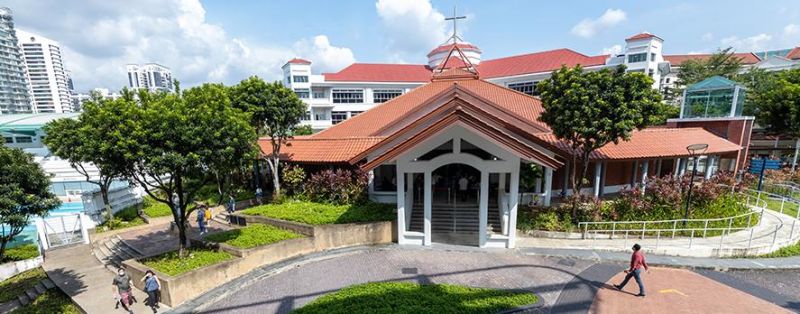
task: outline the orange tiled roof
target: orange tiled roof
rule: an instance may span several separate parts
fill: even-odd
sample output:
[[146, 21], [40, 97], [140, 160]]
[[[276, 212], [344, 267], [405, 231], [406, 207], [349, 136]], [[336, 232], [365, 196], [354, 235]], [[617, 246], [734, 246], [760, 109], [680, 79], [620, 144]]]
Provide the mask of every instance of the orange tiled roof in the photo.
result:
[[[684, 55], [664, 55], [664, 59], [670, 62], [672, 66], [679, 66], [683, 62], [687, 60], [702, 59], [706, 59], [712, 56], [712, 54], [688, 54]], [[740, 58], [742, 64], [754, 64], [760, 62], [760, 60], [755, 54], [751, 53], [734, 53], [734, 56]]]
[[786, 58], [791, 60], [800, 59], [800, 47], [794, 47], [786, 56]]
[[293, 64], [311, 64], [311, 62], [307, 60], [299, 58], [294, 58], [290, 60], [286, 63]]
[[[345, 163], [358, 154], [382, 140], [382, 137], [353, 137], [330, 139], [332, 138], [318, 139], [308, 136], [299, 136], [289, 140], [287, 144], [281, 148], [281, 158], [285, 160], [290, 160], [295, 162], [310, 163]], [[267, 138], [262, 138], [257, 142], [263, 154], [267, 154], [271, 153], [272, 145], [271, 141]]]
[[642, 33], [637, 34], [630, 37], [625, 40], [628, 41], [637, 40], [640, 39], [657, 38], [661, 39], [661, 38], [657, 36], [646, 32], [642, 32]]
[[[717, 136], [702, 128], [659, 128], [649, 128], [632, 132], [630, 141], [621, 141], [617, 144], [609, 144], [593, 152], [590, 158], [594, 160], [623, 160], [657, 158], [674, 158], [691, 156], [685, 148], [692, 144], [704, 143], [709, 145], [706, 154], [718, 154], [738, 152], [742, 147], [727, 140]], [[558, 141], [552, 133], [543, 133], [538, 135], [543, 139], [556, 145], [565, 152], [572, 150], [563, 142]]]
[[355, 63], [336, 73], [323, 73], [326, 81], [341, 81], [364, 82], [426, 82], [430, 81], [431, 71], [429, 67], [425, 65], [401, 64], [377, 64]]

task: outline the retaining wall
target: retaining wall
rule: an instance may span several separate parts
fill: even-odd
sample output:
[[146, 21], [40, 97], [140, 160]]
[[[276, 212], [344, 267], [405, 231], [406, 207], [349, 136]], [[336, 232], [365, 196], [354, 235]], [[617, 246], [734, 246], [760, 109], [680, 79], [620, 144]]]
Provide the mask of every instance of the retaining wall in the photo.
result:
[[5, 280], [25, 271], [33, 269], [39, 267], [43, 264], [43, 256], [38, 256], [34, 258], [21, 261], [9, 262], [4, 264], [0, 264], [0, 281]]

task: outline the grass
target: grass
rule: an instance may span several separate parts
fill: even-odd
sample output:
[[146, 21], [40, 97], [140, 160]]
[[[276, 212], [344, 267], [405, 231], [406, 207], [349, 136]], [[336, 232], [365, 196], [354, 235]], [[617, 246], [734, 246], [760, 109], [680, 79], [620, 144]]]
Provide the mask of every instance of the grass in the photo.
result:
[[0, 303], [4, 303], [14, 299], [20, 294], [34, 286], [47, 277], [43, 269], [41, 268], [36, 268], [31, 270], [24, 272], [0, 282]]
[[20, 261], [30, 259], [39, 256], [39, 252], [37, 244], [26, 244], [12, 248], [10, 248], [5, 250], [4, 255], [0, 261], [0, 263], [15, 261]]
[[188, 256], [182, 259], [178, 256], [178, 252], [174, 251], [142, 260], [142, 264], [161, 272], [173, 276], [178, 275], [207, 266], [217, 264], [232, 259], [232, 255], [223, 251], [217, 251], [202, 249], [188, 249]]
[[286, 230], [269, 225], [257, 224], [252, 224], [244, 228], [230, 230], [206, 236], [206, 240], [219, 243], [225, 243], [232, 246], [246, 249], [278, 242], [285, 240], [302, 237], [302, 235]]
[[97, 232], [103, 232], [113, 230], [128, 228], [145, 224], [144, 220], [140, 219], [142, 218], [138, 216], [138, 205], [134, 205], [121, 210], [115, 213], [113, 220], [108, 220], [97, 226], [96, 229]]
[[77, 314], [81, 313], [78, 307], [73, 303], [69, 297], [60, 290], [56, 289], [52, 289], [47, 291], [38, 297], [31, 303], [11, 313], [14, 314], [48, 314], [52, 313], [73, 314]]
[[771, 253], [761, 255], [758, 257], [770, 258], [785, 257], [800, 256], [800, 242], [797, 243], [780, 249]]
[[529, 292], [519, 292], [441, 284], [431, 285], [421, 285], [413, 283], [399, 282], [387, 282], [383, 283], [373, 283], [351, 286], [321, 297], [299, 309], [291, 312], [297, 314], [322, 313], [331, 314], [340, 313], [345, 314], [358, 313], [496, 313], [537, 302], [537, 296]]
[[396, 215], [393, 211], [396, 206], [389, 204], [382, 204], [369, 202], [364, 204], [340, 205], [325, 204], [305, 201], [290, 201], [278, 204], [271, 204], [254, 207], [244, 210], [243, 213], [249, 215], [257, 215], [314, 225], [339, 224], [363, 222], [386, 221], [396, 219]]
[[[788, 200], [784, 202], [778, 199], [770, 198], [763, 194], [760, 199], [766, 203], [768, 209], [778, 212], [782, 212], [787, 215], [791, 217], [797, 217], [798, 208], [798, 204]], [[757, 196], [757, 192], [751, 192], [753, 196], [751, 199], [751, 204], [755, 204], [755, 201]], [[783, 210], [781, 208], [783, 202]]]
[[149, 217], [154, 218], [158, 217], [171, 216], [172, 212], [170, 208], [167, 204], [157, 201], [146, 195], [143, 200], [143, 210], [145, 214]]

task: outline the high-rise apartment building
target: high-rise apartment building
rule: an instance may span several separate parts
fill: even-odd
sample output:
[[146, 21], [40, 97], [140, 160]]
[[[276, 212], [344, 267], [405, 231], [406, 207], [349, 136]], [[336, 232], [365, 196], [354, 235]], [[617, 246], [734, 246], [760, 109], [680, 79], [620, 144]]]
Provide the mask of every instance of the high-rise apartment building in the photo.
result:
[[148, 63], [143, 65], [133, 64], [127, 64], [127, 71], [129, 86], [134, 89], [147, 89], [153, 91], [173, 91], [173, 81], [172, 74], [169, 68], [156, 63]]
[[59, 43], [40, 35], [18, 30], [17, 35], [26, 68], [26, 72], [34, 113], [68, 113], [73, 111], [67, 73], [66, 73]]
[[23, 59], [18, 43], [11, 9], [4, 7], [0, 7], [0, 114], [28, 113], [32, 111], [25, 74]]

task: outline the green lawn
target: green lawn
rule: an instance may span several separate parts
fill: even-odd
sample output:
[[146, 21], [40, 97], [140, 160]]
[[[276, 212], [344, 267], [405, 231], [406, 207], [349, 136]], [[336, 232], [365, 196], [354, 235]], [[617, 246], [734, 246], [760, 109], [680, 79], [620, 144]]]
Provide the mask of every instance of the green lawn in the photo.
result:
[[538, 297], [530, 292], [516, 292], [492, 289], [474, 288], [455, 285], [421, 285], [413, 283], [399, 282], [373, 283], [351, 286], [321, 297], [299, 309], [291, 312], [297, 314], [320, 313], [330, 314], [337, 313], [347, 314], [358, 313], [407, 313], [411, 314], [430, 313], [496, 313], [518, 307], [535, 303]]
[[271, 204], [254, 207], [244, 210], [243, 213], [249, 215], [257, 215], [314, 225], [335, 224], [340, 224], [362, 222], [387, 221], [396, 219], [395, 206], [391, 204], [369, 203], [354, 205], [336, 205], [326, 204], [304, 201], [289, 201], [279, 204]]
[[173, 214], [170, 208], [167, 204], [157, 201], [146, 195], [143, 200], [143, 210], [145, 214], [149, 217], [154, 218], [158, 217], [169, 216]]
[[774, 252], [762, 255], [758, 257], [772, 258], [779, 257], [783, 257], [800, 256], [800, 241], [792, 245], [782, 248]]
[[145, 224], [144, 220], [141, 219], [138, 215], [138, 205], [134, 205], [126, 208], [119, 211], [114, 214], [114, 219], [109, 221], [104, 222], [96, 227], [96, 232], [103, 232], [112, 230], [128, 228]]
[[48, 278], [42, 268], [37, 268], [19, 274], [15, 276], [0, 282], [0, 303], [4, 303], [11, 300], [15, 299], [20, 293], [24, 293], [24, 291], [33, 287], [43, 279]]
[[220, 263], [235, 258], [230, 254], [223, 251], [217, 251], [201, 249], [188, 249], [189, 255], [184, 259], [179, 258], [177, 250], [143, 260], [142, 264], [166, 274], [174, 276], [207, 266]]
[[269, 225], [257, 224], [251, 224], [244, 228], [231, 230], [209, 235], [204, 238], [207, 240], [219, 243], [225, 243], [238, 248], [251, 248], [290, 239], [302, 237], [302, 235], [286, 230]]
[[[781, 212], [781, 206], [783, 206], [783, 213], [792, 217], [797, 217], [798, 204], [788, 200], [783, 202], [781, 200], [769, 198], [762, 194], [761, 200], [766, 202], [768, 210], [769, 209], [777, 212]], [[753, 198], [751, 198], [751, 204], [754, 204], [757, 196], [757, 192], [753, 193]]]
[[52, 313], [71, 314], [80, 314], [81, 312], [78, 307], [74, 304], [68, 296], [56, 288], [48, 291], [41, 295], [33, 302], [11, 313], [14, 314], [48, 314]]
[[35, 244], [25, 244], [12, 248], [6, 249], [3, 257], [0, 261], [2, 263], [13, 261], [20, 261], [30, 259], [39, 256], [38, 246]]

